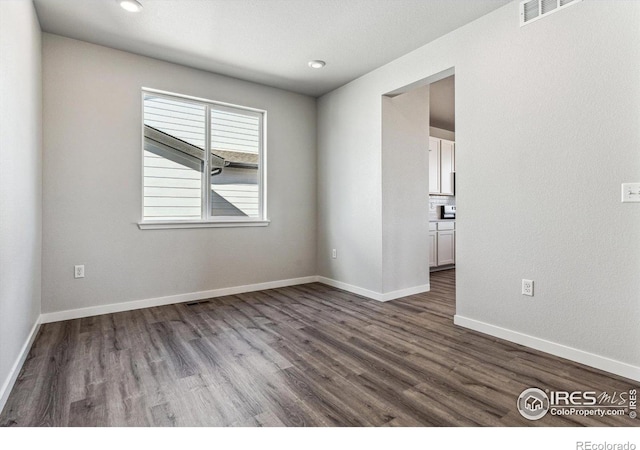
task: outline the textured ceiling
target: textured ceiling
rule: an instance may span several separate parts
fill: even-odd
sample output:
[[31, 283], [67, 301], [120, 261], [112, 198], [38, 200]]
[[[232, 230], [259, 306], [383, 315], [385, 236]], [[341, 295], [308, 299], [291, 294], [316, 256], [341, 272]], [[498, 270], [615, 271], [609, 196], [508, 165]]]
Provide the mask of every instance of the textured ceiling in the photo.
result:
[[[326, 93], [463, 25], [509, 2], [509, 0], [139, 0], [144, 6], [142, 12], [134, 14], [123, 11], [115, 0], [34, 0], [39, 20], [44, 31], [164, 60], [314, 96]], [[327, 62], [325, 69], [313, 70], [306, 65], [310, 59], [321, 59]]]

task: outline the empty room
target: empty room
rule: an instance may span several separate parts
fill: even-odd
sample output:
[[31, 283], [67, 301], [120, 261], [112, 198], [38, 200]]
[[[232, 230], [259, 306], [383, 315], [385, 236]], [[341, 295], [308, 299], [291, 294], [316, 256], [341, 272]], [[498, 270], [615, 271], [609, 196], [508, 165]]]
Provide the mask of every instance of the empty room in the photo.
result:
[[1, 427], [416, 427], [427, 428], [596, 427], [637, 432], [637, 392], [640, 375], [640, 2], [619, 0], [232, 0], [1, 0], [0, 7], [0, 421]]

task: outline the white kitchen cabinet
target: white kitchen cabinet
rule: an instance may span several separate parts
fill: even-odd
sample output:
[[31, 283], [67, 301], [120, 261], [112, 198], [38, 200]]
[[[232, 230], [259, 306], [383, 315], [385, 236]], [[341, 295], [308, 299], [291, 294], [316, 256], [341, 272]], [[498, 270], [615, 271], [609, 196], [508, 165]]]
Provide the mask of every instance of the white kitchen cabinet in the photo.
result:
[[441, 140], [440, 149], [440, 191], [441, 195], [454, 195], [454, 183], [455, 161], [455, 143], [447, 140]]
[[429, 193], [437, 195], [454, 195], [455, 150], [455, 142], [439, 138], [429, 137]]
[[446, 231], [438, 231], [437, 241], [438, 249], [437, 262], [438, 260], [438, 266], [442, 266], [446, 265], [455, 264], [455, 230], [448, 230]]
[[438, 248], [437, 235], [437, 223], [430, 223], [429, 226], [429, 267], [436, 267], [438, 264], [437, 258], [438, 259], [437, 252]]
[[429, 137], [429, 190], [430, 194], [440, 194], [440, 139]]
[[449, 266], [455, 264], [455, 221], [446, 221], [446, 222], [429, 223], [429, 267]]

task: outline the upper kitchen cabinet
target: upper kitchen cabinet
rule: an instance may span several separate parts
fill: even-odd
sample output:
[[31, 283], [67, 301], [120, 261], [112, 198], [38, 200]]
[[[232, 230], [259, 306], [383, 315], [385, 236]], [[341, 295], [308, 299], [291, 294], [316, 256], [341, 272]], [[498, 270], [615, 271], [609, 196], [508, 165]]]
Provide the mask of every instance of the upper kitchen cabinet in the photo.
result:
[[454, 195], [455, 152], [455, 142], [449, 140], [430, 137], [429, 140], [429, 190], [430, 194], [439, 195]]
[[429, 140], [429, 190], [430, 194], [440, 194], [440, 148], [441, 140], [436, 138], [430, 137]]
[[454, 184], [455, 162], [455, 143], [447, 140], [441, 140], [440, 165], [440, 193], [443, 195], [454, 195]]

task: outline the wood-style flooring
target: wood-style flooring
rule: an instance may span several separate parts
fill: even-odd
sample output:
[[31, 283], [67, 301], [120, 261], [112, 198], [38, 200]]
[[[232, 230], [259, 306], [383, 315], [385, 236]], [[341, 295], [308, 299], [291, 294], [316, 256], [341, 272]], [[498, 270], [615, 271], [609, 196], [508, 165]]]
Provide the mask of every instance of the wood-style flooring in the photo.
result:
[[622, 392], [634, 387], [634, 382], [511, 343], [454, 326], [455, 270], [431, 273], [431, 292], [384, 303], [370, 300], [317, 283], [225, 297], [192, 304], [178, 304], [48, 324], [42, 326], [0, 418], [0, 426], [510, 426], [638, 425], [640, 420], [621, 417], [546, 416], [535, 423], [522, 418], [515, 407], [518, 396], [526, 388]]

